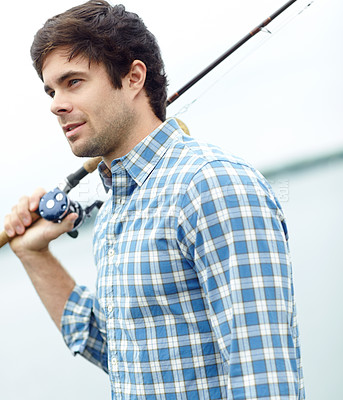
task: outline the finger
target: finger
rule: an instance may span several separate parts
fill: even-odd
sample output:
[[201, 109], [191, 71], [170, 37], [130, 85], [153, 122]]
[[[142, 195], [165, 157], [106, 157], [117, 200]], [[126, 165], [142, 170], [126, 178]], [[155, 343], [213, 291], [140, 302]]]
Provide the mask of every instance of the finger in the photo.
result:
[[4, 229], [6, 233], [9, 237], [14, 237], [16, 233], [15, 234], [15, 229], [13, 227], [11, 223], [11, 217], [10, 215], [6, 215], [5, 217], [4, 224]]
[[76, 213], [72, 213], [68, 215], [67, 215], [62, 222], [64, 222], [65, 226], [65, 232], [67, 232], [71, 231], [74, 227], [75, 222], [78, 218], [80, 216]]
[[42, 188], [37, 188], [30, 197], [29, 200], [29, 210], [32, 212], [37, 210], [39, 205], [40, 199], [46, 194], [46, 190]]
[[29, 209], [29, 197], [25, 196], [19, 200], [19, 201], [16, 208], [16, 212], [22, 224], [26, 227], [30, 226], [32, 223], [32, 218]]
[[15, 232], [15, 234], [21, 235], [22, 234], [25, 232], [25, 227], [18, 214], [17, 210], [17, 206], [16, 204], [13, 208], [12, 206], [12, 213], [8, 215], [7, 224], [7, 226], [11, 227]]

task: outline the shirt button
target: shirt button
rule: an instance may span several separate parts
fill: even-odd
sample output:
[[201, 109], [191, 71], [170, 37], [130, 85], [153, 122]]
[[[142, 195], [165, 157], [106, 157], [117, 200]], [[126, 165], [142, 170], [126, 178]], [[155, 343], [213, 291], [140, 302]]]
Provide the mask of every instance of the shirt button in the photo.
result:
[[114, 306], [110, 305], [106, 308], [109, 310], [107, 311], [111, 313], [113, 311], [113, 307]]
[[117, 367], [118, 363], [118, 360], [116, 358], [112, 358], [112, 361], [111, 362], [113, 367]]
[[109, 257], [113, 257], [115, 253], [114, 250], [115, 249], [109, 249], [108, 254]]

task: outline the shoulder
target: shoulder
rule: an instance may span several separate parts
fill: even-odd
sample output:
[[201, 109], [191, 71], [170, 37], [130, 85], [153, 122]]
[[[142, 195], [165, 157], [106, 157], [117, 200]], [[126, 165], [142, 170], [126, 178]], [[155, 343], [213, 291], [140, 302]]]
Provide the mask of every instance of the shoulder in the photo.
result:
[[265, 177], [248, 162], [240, 157], [226, 152], [217, 146], [207, 143], [202, 143], [191, 137], [184, 135], [180, 135], [170, 148], [165, 159], [165, 164], [173, 164], [173, 168], [175, 172], [186, 186], [188, 190], [194, 187], [200, 190], [207, 187], [212, 188], [219, 187], [226, 188], [238, 186], [250, 187], [256, 190], [260, 189], [264, 192], [272, 192], [271, 188]]
[[175, 175], [174, 180], [179, 182], [178, 189], [178, 203], [181, 211], [190, 208], [194, 210], [201, 208], [206, 204], [214, 204], [215, 208], [247, 207], [247, 209], [254, 207], [264, 207], [278, 214], [283, 214], [282, 208], [271, 186], [264, 176], [253, 166], [241, 157], [227, 153], [218, 147], [207, 143], [202, 143], [186, 135], [180, 135], [170, 148], [168, 158], [173, 159]]

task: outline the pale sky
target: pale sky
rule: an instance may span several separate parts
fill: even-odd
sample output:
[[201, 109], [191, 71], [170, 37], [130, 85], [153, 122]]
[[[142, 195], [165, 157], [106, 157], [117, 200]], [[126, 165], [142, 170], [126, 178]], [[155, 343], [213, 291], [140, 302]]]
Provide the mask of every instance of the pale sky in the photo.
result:
[[[168, 109], [168, 115], [172, 116], [194, 100], [199, 98], [186, 112], [179, 116], [188, 126], [192, 136], [217, 144], [229, 152], [242, 156], [260, 169], [343, 148], [342, 122], [343, 64], [341, 38], [343, 4], [338, 0], [317, 0], [301, 14], [296, 16], [310, 1], [298, 0], [288, 12], [267, 27], [273, 33], [262, 32], [181, 98]], [[1, 174], [1, 220], [22, 194], [30, 194], [38, 185], [50, 190], [65, 176], [79, 168], [83, 161], [72, 155], [54, 116], [49, 112], [50, 100], [43, 90], [43, 86], [31, 65], [29, 51], [34, 34], [48, 18], [81, 2], [73, 0], [31, 0], [14, 3], [6, 2], [2, 5], [1, 43], [2, 55], [2, 118], [1, 135], [2, 141], [0, 162]], [[187, 1], [175, 0], [171, 2], [129, 0], [123, 2], [127, 9], [138, 13], [158, 39], [169, 79], [169, 95], [173, 93], [283, 4], [286, 0], [237, 0]], [[291, 21], [280, 29], [285, 21]]]

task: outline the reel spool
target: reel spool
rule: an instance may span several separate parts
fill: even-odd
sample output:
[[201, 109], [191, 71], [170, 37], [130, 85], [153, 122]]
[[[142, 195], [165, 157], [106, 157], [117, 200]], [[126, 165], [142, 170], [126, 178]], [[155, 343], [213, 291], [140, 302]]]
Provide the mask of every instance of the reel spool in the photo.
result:
[[73, 213], [77, 213], [79, 216], [74, 223], [74, 227], [71, 232], [73, 232], [83, 223], [85, 214], [82, 208], [78, 202], [73, 201], [69, 198], [65, 192], [64, 192], [57, 187], [54, 190], [47, 193], [41, 198], [38, 211], [40, 216], [45, 219], [56, 223], [60, 223], [68, 214]]

